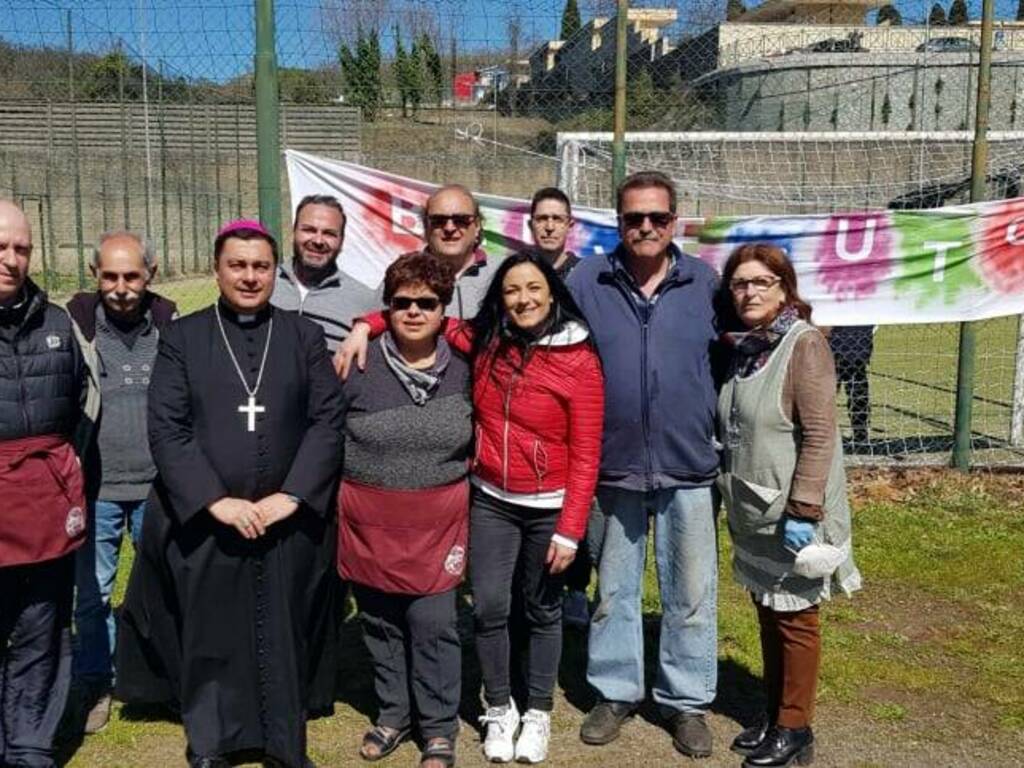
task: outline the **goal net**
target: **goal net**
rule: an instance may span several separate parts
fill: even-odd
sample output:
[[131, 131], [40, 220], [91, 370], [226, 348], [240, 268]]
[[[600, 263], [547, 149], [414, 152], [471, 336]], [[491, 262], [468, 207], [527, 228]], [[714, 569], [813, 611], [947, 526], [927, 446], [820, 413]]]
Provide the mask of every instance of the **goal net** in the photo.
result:
[[[809, 213], [862, 208], [928, 208], [965, 201], [969, 192], [973, 134], [966, 132], [752, 132], [626, 133], [626, 170], [658, 169], [673, 177], [680, 192], [682, 213], [695, 215]], [[557, 139], [560, 185], [581, 205], [607, 206], [611, 199], [612, 133], [559, 133]], [[994, 132], [989, 135], [988, 183], [990, 199], [1020, 195], [1024, 170], [1024, 132]]]
[[[920, 209], [966, 202], [969, 195], [973, 136], [970, 132], [744, 133], [649, 133], [626, 133], [626, 171], [659, 170], [674, 178], [680, 195], [680, 214], [687, 216], [792, 214], [887, 208]], [[955, 409], [958, 331], [954, 324], [871, 327], [871, 318], [865, 317], [865, 327], [843, 330], [832, 339], [841, 384], [838, 403], [848, 462], [897, 464], [948, 464]], [[972, 440], [975, 466], [1024, 466], [1024, 360], [1024, 343], [1018, 317], [1006, 317], [979, 323]], [[608, 207], [612, 202], [612, 133], [559, 133], [557, 139], [559, 184], [577, 205]], [[1024, 132], [994, 132], [989, 134], [987, 196], [992, 199], [1024, 195]]]

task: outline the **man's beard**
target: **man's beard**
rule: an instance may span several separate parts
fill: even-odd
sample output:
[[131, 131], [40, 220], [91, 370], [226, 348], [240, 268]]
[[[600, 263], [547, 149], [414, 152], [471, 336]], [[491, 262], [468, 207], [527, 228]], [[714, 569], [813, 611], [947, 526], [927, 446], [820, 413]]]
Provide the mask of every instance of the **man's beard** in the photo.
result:
[[301, 250], [297, 247], [293, 247], [293, 268], [303, 285], [318, 284], [337, 270], [337, 261], [340, 251], [329, 256], [323, 265], [319, 266], [307, 265], [303, 258]]

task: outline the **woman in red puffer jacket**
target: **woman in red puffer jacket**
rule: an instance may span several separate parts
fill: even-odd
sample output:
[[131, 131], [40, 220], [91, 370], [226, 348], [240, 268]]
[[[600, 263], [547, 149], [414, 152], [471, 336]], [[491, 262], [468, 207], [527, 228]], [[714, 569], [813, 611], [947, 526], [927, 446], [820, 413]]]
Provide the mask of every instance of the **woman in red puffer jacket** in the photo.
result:
[[[470, 576], [473, 590], [477, 648], [488, 709], [481, 719], [487, 728], [483, 749], [489, 762], [539, 762], [546, 757], [562, 637], [561, 603], [564, 575], [585, 535], [588, 513], [597, 482], [603, 418], [603, 377], [586, 322], [564, 285], [544, 258], [526, 251], [507, 258], [496, 273], [475, 319], [468, 323], [448, 322], [445, 335], [451, 345], [471, 354], [473, 365], [473, 395], [476, 441], [471, 480], [476, 488], [470, 519]], [[529, 663], [526, 671], [528, 699], [522, 719], [511, 696], [508, 620], [513, 599], [524, 605]], [[366, 318], [370, 329], [355, 328], [339, 355], [352, 360], [369, 330], [379, 334], [386, 326], [382, 314]]]

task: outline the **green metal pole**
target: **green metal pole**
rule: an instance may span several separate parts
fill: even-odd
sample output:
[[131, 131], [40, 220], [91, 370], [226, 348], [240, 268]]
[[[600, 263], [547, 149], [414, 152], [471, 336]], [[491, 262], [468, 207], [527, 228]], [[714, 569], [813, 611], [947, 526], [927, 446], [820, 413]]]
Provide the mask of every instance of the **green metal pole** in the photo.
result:
[[199, 272], [199, 238], [197, 218], [198, 205], [197, 188], [197, 177], [195, 151], [195, 139], [193, 117], [196, 110], [194, 98], [191, 103], [188, 116], [189, 122], [189, 142], [190, 176], [191, 220], [193, 253], [192, 254], [192, 266], [194, 274]]
[[626, 118], [626, 100], [628, 53], [628, 0], [618, 0], [617, 4], [615, 61], [613, 159], [612, 176], [612, 205], [615, 206], [617, 201], [617, 190], [626, 175], [626, 155], [625, 142]]
[[68, 75], [69, 93], [71, 104], [71, 128], [73, 152], [75, 212], [75, 222], [77, 257], [77, 267], [78, 289], [85, 289], [86, 281], [84, 245], [84, 232], [80, 162], [77, 128], [77, 112], [75, 100], [74, 60], [73, 45], [72, 13], [69, 9], [66, 14], [68, 58]]
[[179, 250], [180, 274], [184, 275], [187, 273], [186, 252], [185, 224], [184, 215], [184, 202], [183, 183], [179, 175], [177, 183], [178, 226], [179, 236]]
[[124, 75], [125, 59], [121, 58], [121, 65], [118, 70], [120, 119], [121, 157], [121, 171], [123, 186], [122, 192], [123, 196], [123, 225], [126, 230], [131, 230], [131, 220], [130, 201], [131, 197], [128, 152], [127, 109], [125, 99]]
[[170, 241], [168, 226], [168, 201], [167, 178], [167, 148], [165, 118], [165, 106], [163, 96], [163, 86], [164, 80], [162, 59], [159, 64], [158, 94], [159, 108], [160, 156], [161, 221], [162, 245], [162, 265], [165, 278], [171, 276]]
[[279, 132], [278, 75], [276, 61], [273, 0], [256, 0], [256, 35], [255, 80], [259, 207], [260, 219], [280, 243], [281, 239], [280, 143]]
[[[987, 197], [988, 132], [991, 95], [991, 78], [993, 35], [994, 0], [983, 0], [981, 33], [975, 121], [975, 131], [972, 156], [971, 202], [979, 202]], [[953, 452], [952, 460], [954, 468], [965, 472], [970, 470], [972, 409], [974, 394], [976, 336], [974, 324], [961, 322], [959, 329], [959, 342]]]
[[235, 104], [235, 160], [236, 164], [235, 168], [236, 174], [236, 208], [235, 210], [236, 218], [242, 218], [242, 182], [241, 141], [240, 118], [240, 104]]

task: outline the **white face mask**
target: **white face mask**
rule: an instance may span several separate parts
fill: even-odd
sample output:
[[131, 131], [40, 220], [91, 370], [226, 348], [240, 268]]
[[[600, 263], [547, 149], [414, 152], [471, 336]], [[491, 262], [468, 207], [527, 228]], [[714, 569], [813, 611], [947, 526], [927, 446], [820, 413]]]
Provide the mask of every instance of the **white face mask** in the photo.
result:
[[845, 561], [847, 554], [843, 549], [827, 544], [812, 543], [799, 551], [794, 561], [793, 572], [797, 575], [810, 579], [818, 579], [828, 577]]

